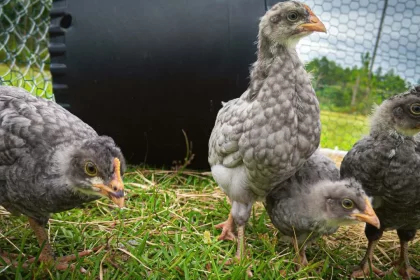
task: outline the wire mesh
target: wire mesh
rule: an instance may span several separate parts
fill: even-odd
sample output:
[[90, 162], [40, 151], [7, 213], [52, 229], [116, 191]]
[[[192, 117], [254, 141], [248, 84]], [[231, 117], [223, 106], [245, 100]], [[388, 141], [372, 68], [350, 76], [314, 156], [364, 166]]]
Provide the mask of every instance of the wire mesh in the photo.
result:
[[[326, 25], [329, 34], [314, 34], [302, 40], [298, 47], [299, 55], [307, 64], [307, 68], [313, 75], [313, 84], [321, 105], [321, 120], [323, 125], [321, 143], [321, 147], [348, 150], [364, 134], [368, 133], [368, 116], [374, 103], [378, 104], [388, 97], [404, 91], [414, 84], [420, 83], [420, 0], [308, 0], [304, 1]], [[33, 93], [48, 98], [53, 98], [49, 65], [48, 40], [49, 14], [52, 0], [0, 0], [0, 84], [24, 87]], [[277, 0], [263, 0], [268, 8], [278, 2]]]
[[49, 11], [53, 0], [0, 0], [0, 85], [11, 85], [24, 88], [34, 94], [49, 99], [53, 99], [51, 76], [49, 69], [48, 35], [49, 23]]
[[[388, 97], [404, 91], [412, 85], [420, 83], [420, 0], [315, 0], [306, 0], [305, 2], [326, 25], [328, 33], [324, 34], [315, 33], [302, 40], [298, 47], [300, 56], [313, 76], [313, 84], [321, 105], [322, 134], [321, 145], [323, 147], [347, 150], [363, 135], [368, 133], [368, 116], [374, 104], [379, 104]], [[279, 1], [267, 0], [268, 8]]]

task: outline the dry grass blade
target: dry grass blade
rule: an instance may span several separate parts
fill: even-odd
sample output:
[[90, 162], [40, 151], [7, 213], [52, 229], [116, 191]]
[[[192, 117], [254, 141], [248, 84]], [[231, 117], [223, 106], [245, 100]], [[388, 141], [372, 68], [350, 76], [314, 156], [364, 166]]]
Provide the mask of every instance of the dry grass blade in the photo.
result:
[[[307, 247], [307, 256], [310, 263], [309, 268], [296, 272], [293, 264], [294, 252], [291, 243], [281, 241], [277, 231], [271, 223], [261, 203], [255, 203], [247, 231], [248, 252], [250, 264], [240, 264], [229, 267], [218, 265], [234, 255], [236, 247], [233, 243], [218, 241], [217, 237], [221, 232], [212, 226], [225, 220], [230, 210], [229, 200], [207, 173], [189, 171], [143, 170], [132, 169], [124, 178], [127, 191], [127, 206], [130, 211], [121, 211], [112, 207], [109, 201], [103, 200], [88, 204], [85, 208], [54, 214], [49, 225], [50, 236], [58, 256], [77, 252], [83, 248], [93, 248], [101, 244], [108, 245], [93, 255], [85, 258], [84, 267], [89, 262], [88, 270], [91, 276], [100, 279], [245, 279], [247, 266], [252, 265], [255, 278], [262, 279], [344, 279], [351, 273], [351, 269], [364, 255], [367, 243], [362, 224], [341, 228], [334, 235], [326, 237]], [[31, 230], [26, 225], [28, 219], [11, 217], [7, 212], [0, 210], [1, 232], [0, 247], [12, 253], [24, 252], [28, 255], [38, 255], [39, 248]], [[398, 236], [393, 232], [385, 232], [375, 252], [375, 264], [383, 266], [387, 269], [391, 261], [398, 257], [399, 249]], [[34, 270], [28, 272], [22, 268], [2, 267], [4, 275], [12, 277], [31, 278]], [[420, 265], [415, 253], [420, 251], [420, 239], [416, 238], [411, 244], [410, 249], [413, 265]], [[60, 277], [60, 279], [85, 279], [87, 275], [59, 273], [54, 271], [49, 278]], [[287, 272], [283, 276], [280, 271]]]
[[[19, 247], [14, 244], [10, 239], [5, 236], [0, 232], [0, 237], [7, 241], [10, 244], [20, 253], [18, 254], [22, 254], [22, 256], [26, 257], [26, 256], [19, 248]], [[0, 251], [1, 253], [1, 249]]]
[[103, 263], [107, 256], [108, 256], [109, 252], [105, 253], [105, 254], [101, 260], [100, 264], [99, 279], [101, 280], [105, 279], [103, 277], [104, 272], [103, 274]]
[[122, 248], [119, 248], [117, 249], [124, 253], [128, 255], [134, 259], [139, 263], [145, 268], [149, 270], [153, 270], [152, 269], [144, 264], [135, 256], [133, 254]]

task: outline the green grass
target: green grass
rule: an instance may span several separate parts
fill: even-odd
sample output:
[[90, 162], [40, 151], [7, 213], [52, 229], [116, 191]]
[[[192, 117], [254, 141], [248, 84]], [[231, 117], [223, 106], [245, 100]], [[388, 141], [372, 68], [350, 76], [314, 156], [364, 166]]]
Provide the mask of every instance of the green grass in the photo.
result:
[[24, 66], [13, 66], [4, 64], [0, 64], [0, 85], [5, 85], [21, 87], [36, 95], [49, 99], [53, 99], [52, 86], [52, 79], [51, 75], [49, 71], [41, 71], [38, 67]]
[[[84, 207], [53, 215], [47, 229], [57, 257], [100, 246], [104, 247], [95, 254], [75, 261], [76, 268], [84, 267], [89, 274], [83, 274], [77, 270], [59, 271], [31, 263], [28, 268], [23, 268], [26, 258], [21, 255], [16, 266], [0, 265], [0, 279], [247, 279], [246, 268], [251, 265], [254, 275], [253, 279], [300, 279], [304, 278], [319, 279], [347, 279], [352, 268], [363, 256], [366, 243], [361, 226], [344, 227], [332, 236], [323, 238], [307, 249], [310, 264], [306, 269], [296, 272], [292, 263], [294, 252], [289, 243], [281, 241], [276, 229], [272, 226], [261, 204], [256, 204], [246, 230], [249, 258], [240, 264], [228, 266], [222, 264], [235, 255], [236, 245], [232, 242], [216, 240], [220, 232], [213, 227], [227, 218], [230, 208], [225, 196], [217, 186], [209, 174], [192, 172], [146, 171], [134, 167], [125, 177], [127, 196], [126, 209], [118, 210], [106, 199], [88, 204]], [[322, 129], [321, 147], [336, 148], [347, 150], [368, 131], [367, 117], [340, 113], [321, 111]], [[39, 247], [25, 217], [14, 217], [0, 209], [0, 248], [6, 252], [21, 253], [36, 257], [39, 253]], [[0, 65], [0, 75], [3, 84], [11, 84], [23, 87], [36, 94], [51, 93], [51, 78], [48, 73], [16, 66], [11, 72], [5, 65]], [[375, 264], [380, 268], [389, 269], [392, 261], [398, 257], [398, 242], [395, 233], [386, 233], [380, 244], [380, 250], [376, 250]], [[416, 239], [410, 247], [413, 265], [419, 266], [420, 241]], [[383, 279], [399, 279], [394, 274]]]
[[[356, 115], [333, 112], [322, 110], [321, 113], [322, 131], [321, 140], [321, 147], [334, 149], [336, 147], [341, 150], [349, 150], [355, 142], [368, 132], [368, 124], [367, 117], [360, 115]], [[25, 88], [27, 90], [35, 94], [49, 99], [53, 97], [52, 88], [52, 78], [49, 71], [42, 71], [35, 67], [12, 66], [4, 64], [0, 64], [0, 85], [12, 85]]]
[[334, 149], [336, 146], [340, 150], [349, 151], [355, 143], [364, 135], [368, 134], [369, 130], [369, 126], [368, 119], [366, 116], [341, 113], [327, 111], [323, 110], [321, 113], [322, 133], [321, 134], [321, 147]]
[[[253, 279], [300, 279], [310, 277], [314, 279], [344, 279], [350, 274], [352, 267], [364, 256], [365, 240], [361, 226], [343, 228], [333, 236], [322, 239], [308, 248], [308, 258], [311, 264], [304, 270], [296, 273], [292, 262], [294, 253], [289, 243], [280, 241], [277, 232], [272, 226], [260, 203], [255, 205], [246, 232], [250, 258], [240, 264], [228, 266], [222, 264], [235, 254], [236, 245], [228, 241], [217, 241], [217, 237], [221, 232], [213, 227], [227, 218], [230, 207], [225, 196], [216, 185], [209, 174], [190, 172], [178, 173], [166, 171], [145, 171], [137, 168], [131, 170], [125, 177], [126, 189], [128, 193], [126, 204], [127, 209], [121, 210], [115, 208], [109, 201], [104, 199], [88, 204], [83, 208], [73, 210], [53, 215], [47, 229], [57, 257], [104, 245], [98, 253], [75, 262], [77, 268], [84, 267], [89, 274], [83, 274], [77, 271], [58, 271], [32, 264], [28, 269], [21, 268], [25, 258], [19, 259], [20, 267], [7, 266], [0, 269], [1, 279], [246, 279], [246, 269], [250, 264], [254, 273]], [[22, 253], [34, 256], [40, 254], [37, 242], [24, 217], [14, 217], [0, 209], [0, 248], [7, 252]], [[376, 250], [377, 258], [375, 262], [379, 268], [386, 269], [390, 267], [390, 262], [398, 256], [396, 235], [387, 233], [380, 244], [381, 250]], [[416, 240], [411, 247], [413, 265], [420, 266], [419, 259], [414, 252], [420, 252], [420, 243]], [[384, 279], [398, 279], [392, 275]], [[285, 270], [285, 276], [281, 276], [280, 270]]]

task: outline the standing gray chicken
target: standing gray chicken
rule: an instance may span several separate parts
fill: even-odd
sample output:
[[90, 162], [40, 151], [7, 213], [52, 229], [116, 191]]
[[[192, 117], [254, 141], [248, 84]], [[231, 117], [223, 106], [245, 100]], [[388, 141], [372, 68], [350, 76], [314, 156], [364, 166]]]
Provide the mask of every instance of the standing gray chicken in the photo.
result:
[[263, 200], [271, 189], [294, 174], [316, 149], [319, 143], [320, 131], [319, 105], [309, 77], [297, 55], [296, 45], [299, 40], [315, 31], [326, 32], [325, 26], [313, 13], [307, 5], [294, 1], [277, 3], [261, 18], [258, 37], [258, 58], [251, 71], [249, 88], [240, 97], [225, 103], [219, 112], [209, 142], [209, 162], [214, 178], [231, 200], [232, 207], [228, 220], [216, 226], [223, 229], [220, 239], [234, 239], [234, 222], [238, 228], [238, 246], [236, 257], [241, 259], [245, 248], [244, 231], [253, 203], [257, 200]]
[[353, 180], [345, 180], [339, 181], [340, 176], [338, 168], [332, 160], [316, 151], [292, 177], [282, 183], [270, 192], [266, 198], [265, 206], [271, 220], [277, 229], [284, 235], [292, 238], [293, 244], [299, 256], [296, 260], [300, 266], [307, 266], [307, 260], [305, 252], [307, 244], [324, 235], [335, 233], [340, 226], [363, 221], [379, 228], [379, 220], [373, 210], [369, 199], [359, 184]]
[[[35, 234], [42, 249], [39, 260], [43, 262], [52, 262], [54, 258], [53, 253], [45, 228], [51, 213], [59, 212], [71, 209], [104, 196], [108, 197], [121, 208], [124, 204], [124, 186], [121, 177], [125, 169], [125, 163], [122, 153], [110, 137], [100, 136], [89, 126], [54, 102], [32, 96], [26, 91], [21, 88], [0, 86], [0, 204], [13, 214], [23, 214], [29, 217], [29, 223]], [[58, 262], [57, 269], [66, 269], [68, 266], [66, 262], [75, 258], [69, 257], [62, 257]], [[7, 254], [3, 254], [3, 258], [7, 260]], [[79, 255], [86, 255], [85, 251]]]
[[[369, 261], [371, 264], [374, 249], [382, 235], [384, 230], [391, 230], [396, 229], [400, 240], [400, 259], [393, 263], [403, 278], [410, 279], [411, 275], [420, 276], [420, 272], [411, 267], [408, 256], [408, 242], [414, 238], [417, 230], [420, 226], [420, 142], [413, 136], [420, 131], [420, 85], [410, 91], [387, 99], [377, 108], [372, 117], [370, 134], [356, 143], [343, 160], [341, 167], [341, 174], [342, 178], [353, 177], [360, 182], [368, 195], [373, 196], [373, 205], [381, 223], [381, 228], [377, 229], [367, 223], [365, 233], [369, 242], [366, 254], [358, 269], [353, 272], [353, 277], [362, 277], [370, 272]], [[372, 271], [380, 276], [384, 273], [372, 265]]]

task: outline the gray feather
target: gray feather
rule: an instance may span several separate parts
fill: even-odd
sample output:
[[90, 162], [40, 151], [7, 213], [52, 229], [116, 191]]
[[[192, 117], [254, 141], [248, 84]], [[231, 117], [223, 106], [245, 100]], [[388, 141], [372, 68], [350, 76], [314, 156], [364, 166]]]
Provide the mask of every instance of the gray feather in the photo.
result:
[[376, 110], [372, 118], [372, 125], [370, 134], [356, 143], [343, 160], [340, 171], [343, 178], [353, 177], [361, 183], [367, 194], [374, 197], [374, 208], [383, 229], [419, 229], [420, 223], [420, 143], [414, 133], [419, 132], [420, 118], [410, 112], [410, 106], [420, 102], [420, 86], [410, 91], [396, 96], [384, 101]]
[[360, 185], [356, 181], [344, 180], [340, 181], [339, 171], [334, 162], [317, 150], [308, 160], [299, 171], [296, 172], [292, 177], [275, 187], [266, 198], [265, 206], [272, 222], [279, 231], [284, 235], [290, 237], [297, 237], [299, 244], [311, 241], [323, 235], [328, 235], [333, 233], [337, 230], [339, 226], [355, 222], [349, 219], [351, 213], [345, 211], [341, 208], [336, 208], [328, 209], [329, 198], [336, 199], [339, 204], [343, 198], [348, 198], [352, 199], [359, 210], [363, 211], [366, 207], [364, 199], [366, 196]]
[[104, 178], [110, 175], [113, 157], [121, 158], [123, 171], [125, 167], [124, 159], [119, 149], [111, 138], [104, 136], [99, 136], [92, 128], [57, 104], [31, 95], [23, 89], [12, 87], [0, 86], [0, 204], [13, 213], [26, 215], [37, 220], [42, 224], [46, 223], [50, 214], [70, 209], [85, 203], [99, 198], [100, 196], [87, 195], [75, 192], [72, 183], [77, 174], [70, 173], [77, 169], [74, 165], [83, 157], [89, 158], [102, 168]]
[[[274, 186], [292, 176], [312, 154], [318, 146], [320, 137], [320, 128], [319, 105], [309, 77], [299, 59], [294, 46], [271, 41], [276, 31], [269, 31], [269, 17], [280, 10], [271, 9], [262, 19], [260, 25], [258, 51], [258, 59], [253, 66], [249, 88], [242, 96], [224, 103], [218, 114], [209, 142], [209, 163], [212, 169], [213, 176], [219, 185], [232, 200], [242, 204], [244, 208], [250, 209], [249, 205], [255, 201], [263, 199]], [[285, 9], [302, 9], [302, 14], [306, 14], [306, 9], [301, 3], [293, 4], [287, 2], [278, 4], [276, 8]], [[280, 37], [285, 36], [279, 28]], [[284, 41], [288, 41], [288, 37], [284, 37]]]
[[339, 180], [339, 171], [334, 162], [317, 151], [308, 160], [294, 175], [274, 188], [266, 198], [265, 206], [272, 222], [283, 234], [290, 237], [299, 236], [301, 242], [305, 241], [308, 236], [315, 238], [322, 234], [329, 234], [335, 232], [337, 227], [328, 228], [321, 212], [324, 207], [317, 201], [313, 201], [314, 198], [313, 193], [318, 191], [324, 187], [316, 184], [323, 181], [329, 183]]

